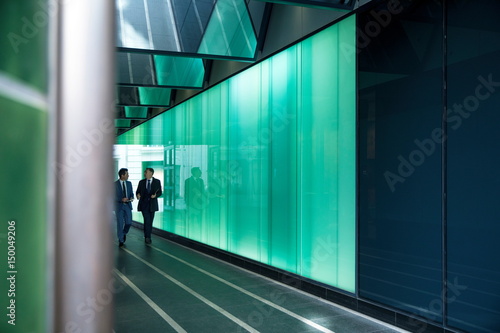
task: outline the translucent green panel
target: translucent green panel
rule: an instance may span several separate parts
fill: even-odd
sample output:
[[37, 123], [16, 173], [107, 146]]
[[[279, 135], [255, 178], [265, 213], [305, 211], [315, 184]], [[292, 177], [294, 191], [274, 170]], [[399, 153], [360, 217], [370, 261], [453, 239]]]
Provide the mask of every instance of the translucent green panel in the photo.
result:
[[145, 87], [138, 87], [139, 95], [139, 100], [141, 105], [167, 106], [170, 104], [171, 89], [167, 88]]
[[355, 292], [356, 270], [356, 229], [355, 225], [356, 215], [356, 96], [356, 63], [354, 55], [346, 52], [346, 48], [354, 49], [356, 44], [355, 40], [356, 36], [355, 29], [356, 22], [354, 15], [338, 24], [338, 43], [335, 49], [338, 59], [337, 71], [338, 89], [338, 135], [337, 139], [338, 145], [338, 156], [339, 160], [338, 169], [338, 226], [339, 245], [338, 249], [337, 286], [342, 289]]
[[297, 196], [297, 156], [298, 152], [297, 137], [297, 105], [296, 92], [298, 84], [298, 72], [297, 63], [300, 58], [297, 47], [293, 47], [277, 55], [270, 60], [268, 68], [269, 75], [273, 79], [270, 83], [269, 105], [272, 111], [271, 117], [272, 139], [272, 160], [273, 172], [271, 176], [272, 191], [271, 196], [272, 211], [271, 240], [271, 249], [272, 253], [271, 264], [293, 272], [297, 272], [298, 256], [298, 241]]
[[194, 58], [154, 55], [155, 66], [158, 85], [189, 87], [201, 88], [202, 86], [205, 72], [202, 59]]
[[[4, 254], [0, 264], [2, 275], [0, 281], [2, 317], [0, 324], [0, 332], [44, 332], [46, 323], [46, 287], [46, 204], [47, 183], [45, 175], [47, 174], [47, 113], [13, 101], [3, 97], [0, 89], [0, 157], [2, 161], [0, 168], [0, 182], [7, 189], [0, 192], [0, 251]], [[7, 322], [13, 320], [15, 326]], [[15, 302], [12, 310], [11, 302]], [[16, 317], [8, 317], [12, 313]], [[8, 279], [13, 276], [13, 281]]]
[[267, 246], [261, 247], [261, 242], [268, 243], [267, 235], [268, 223], [268, 160], [268, 138], [263, 136], [261, 131], [268, 126], [267, 122], [269, 109], [262, 107], [260, 83], [264, 83], [261, 79], [261, 66], [254, 66], [241, 75], [236, 76], [229, 81], [229, 123], [233, 126], [229, 126], [229, 159], [237, 169], [240, 177], [237, 184], [229, 189], [228, 214], [228, 231], [232, 236], [229, 240], [229, 250], [256, 260], [261, 260], [262, 251], [267, 252]]
[[[200, 168], [202, 175], [202, 179], [206, 180], [207, 166], [207, 153], [208, 147], [201, 142], [201, 128], [203, 120], [201, 111], [203, 106], [201, 97], [197, 95], [197, 98], [191, 99], [187, 105], [182, 118], [185, 128], [183, 144], [178, 146], [181, 155], [179, 157], [178, 164], [180, 167], [179, 172], [181, 176], [180, 181], [181, 193], [186, 201], [186, 191], [185, 180], [191, 176], [191, 168], [196, 167]], [[206, 198], [201, 194], [193, 203], [194, 208], [190, 211], [186, 211], [186, 236], [195, 240], [201, 241], [202, 231], [202, 227], [204, 223], [204, 210], [207, 204]]]
[[227, 150], [225, 125], [227, 120], [227, 94], [225, 92], [227, 85], [217, 85], [211, 94], [203, 94], [205, 108], [202, 109], [202, 141], [207, 147], [208, 161], [206, 174], [207, 186], [207, 206], [205, 210], [204, 229], [202, 241], [210, 245], [227, 249], [227, 197], [228, 193], [229, 177], [227, 169], [227, 164], [221, 160]]
[[147, 118], [148, 107], [126, 107], [128, 106], [124, 107], [125, 112], [125, 116], [128, 118]]
[[354, 45], [355, 36], [353, 28], [354, 15], [345, 20], [312, 38], [301, 43], [302, 52], [301, 101], [302, 117], [301, 132], [303, 140], [300, 159], [301, 163], [301, 178], [300, 201], [302, 225], [301, 235], [302, 241], [302, 258], [301, 274], [354, 292], [355, 270], [355, 134], [355, 63], [353, 58], [346, 58], [339, 45]]
[[[167, 175], [163, 183], [172, 185], [174, 199], [162, 198], [172, 206], [162, 216], [165, 230], [352, 292], [355, 287], [355, 62], [354, 53], [342, 51], [355, 49], [355, 18], [351, 17], [223, 82], [122, 135], [117, 142], [122, 144], [155, 145], [163, 144], [165, 155], [163, 162], [164, 170], [173, 170], [170, 179]], [[198, 193], [190, 192], [193, 166], [200, 169], [203, 188]], [[141, 161], [152, 160], [143, 153], [136, 158]], [[197, 177], [193, 173], [197, 186], [201, 186]]]
[[11, 76], [15, 77], [43, 92], [47, 91], [46, 86], [47, 68], [46, 64], [47, 60], [47, 53], [40, 51], [46, 48], [47, 40], [47, 32], [49, 16], [53, 14], [54, 8], [47, 8], [47, 1], [27, 1], [3, 0], [0, 4], [0, 43], [0, 72], [6, 72]]
[[190, 171], [184, 167], [184, 161], [189, 153], [188, 149], [183, 145], [186, 141], [186, 124], [185, 117], [187, 104], [191, 102], [189, 99], [188, 103], [184, 103], [169, 112], [173, 112], [173, 117], [172, 122], [174, 131], [173, 135], [174, 137], [176, 160], [175, 158], [176, 172], [176, 184], [178, 189], [176, 195], [176, 204], [174, 208], [173, 220], [168, 230], [180, 235], [187, 237], [188, 228], [187, 221], [187, 207], [184, 199], [185, 191], [184, 185], [185, 179], [190, 176]]
[[125, 119], [115, 119], [115, 127], [120, 128], [127, 128], [131, 126], [131, 120]]
[[244, 0], [219, 0], [216, 4], [198, 51], [197, 53], [250, 58], [254, 57], [257, 42], [250, 18]]

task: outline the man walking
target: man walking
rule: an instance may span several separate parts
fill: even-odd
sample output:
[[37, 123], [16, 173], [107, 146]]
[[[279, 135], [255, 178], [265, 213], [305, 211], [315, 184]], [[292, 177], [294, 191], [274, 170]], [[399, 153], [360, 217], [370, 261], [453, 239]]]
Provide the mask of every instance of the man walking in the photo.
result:
[[119, 247], [123, 246], [126, 240], [126, 235], [131, 227], [132, 219], [132, 203], [134, 197], [132, 185], [130, 181], [128, 181], [129, 176], [127, 168], [123, 168], [118, 171], [119, 179], [115, 183], [115, 212], [117, 223], [117, 235], [119, 243]]
[[159, 210], [158, 202], [157, 198], [161, 196], [162, 192], [161, 187], [161, 183], [159, 179], [153, 178], [154, 170], [153, 168], [146, 168], [145, 173], [145, 179], [142, 179], [139, 183], [136, 192], [136, 196], [139, 200], [138, 209], [142, 213], [144, 221], [144, 235], [146, 244], [151, 244], [151, 236], [152, 228], [155, 212]]

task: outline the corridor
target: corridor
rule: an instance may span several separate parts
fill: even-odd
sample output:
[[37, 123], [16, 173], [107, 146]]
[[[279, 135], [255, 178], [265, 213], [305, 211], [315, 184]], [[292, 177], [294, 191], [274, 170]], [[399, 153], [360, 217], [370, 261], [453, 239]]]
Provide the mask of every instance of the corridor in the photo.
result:
[[115, 273], [121, 283], [116, 282], [115, 307], [115, 333], [156, 332], [233, 332], [276, 333], [280, 332], [373, 333], [406, 332], [303, 292], [187, 248], [154, 235], [152, 245], [144, 245], [142, 230], [131, 228], [123, 249], [116, 246]]

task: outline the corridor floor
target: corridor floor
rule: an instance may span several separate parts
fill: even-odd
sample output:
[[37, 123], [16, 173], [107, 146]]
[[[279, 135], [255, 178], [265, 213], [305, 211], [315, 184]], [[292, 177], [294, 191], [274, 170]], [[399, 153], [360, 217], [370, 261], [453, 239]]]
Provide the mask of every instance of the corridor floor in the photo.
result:
[[154, 235], [152, 245], [145, 245], [141, 230], [133, 228], [129, 232], [124, 248], [116, 247], [114, 272], [120, 282], [115, 293], [115, 317], [114, 332], [119, 333], [181, 332], [198, 333], [208, 332], [213, 333], [245, 332], [264, 333], [324, 332], [329, 333], [372, 333], [407, 332], [336, 305], [261, 276], [197, 252]]

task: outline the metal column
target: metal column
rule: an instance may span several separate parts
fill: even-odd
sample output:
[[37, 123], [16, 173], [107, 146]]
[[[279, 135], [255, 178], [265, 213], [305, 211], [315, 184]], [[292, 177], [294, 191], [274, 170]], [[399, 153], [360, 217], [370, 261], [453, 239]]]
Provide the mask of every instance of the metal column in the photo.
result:
[[56, 133], [52, 136], [55, 141], [55, 164], [50, 166], [53, 171], [54, 200], [53, 247], [54, 267], [53, 285], [54, 291], [52, 320], [53, 332], [112, 332], [113, 305], [112, 298], [115, 291], [115, 281], [112, 276], [112, 186], [115, 176], [113, 171], [112, 150], [115, 135], [114, 120], [114, 62], [115, 49], [114, 0], [51, 0], [58, 7], [56, 25], [52, 30], [53, 44], [52, 77], [53, 116], [52, 129]]

